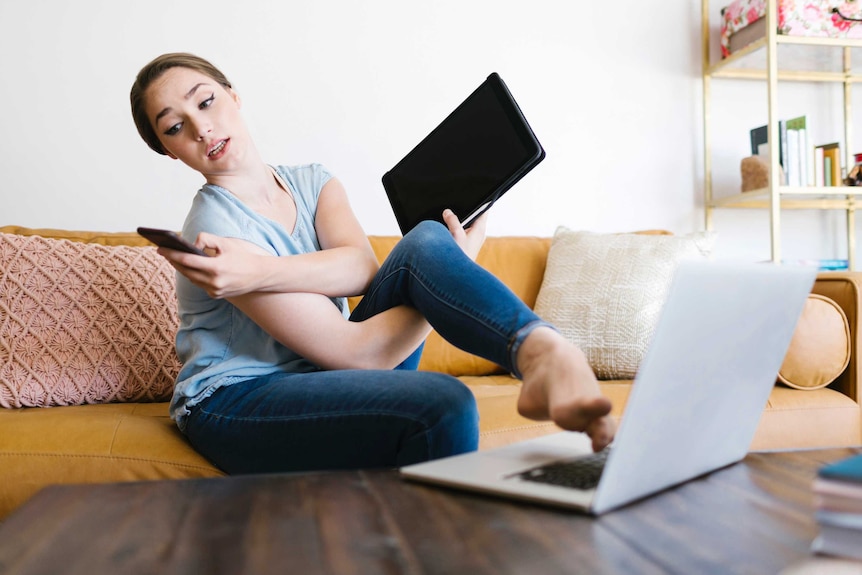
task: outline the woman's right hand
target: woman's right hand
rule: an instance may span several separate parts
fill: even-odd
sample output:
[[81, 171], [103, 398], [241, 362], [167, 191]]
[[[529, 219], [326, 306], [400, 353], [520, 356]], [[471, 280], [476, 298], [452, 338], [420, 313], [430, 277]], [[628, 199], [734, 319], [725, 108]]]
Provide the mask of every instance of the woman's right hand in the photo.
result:
[[259, 259], [270, 256], [263, 249], [247, 241], [222, 237], [203, 232], [198, 235], [195, 245], [212, 257], [204, 257], [168, 249], [160, 248], [159, 253], [167, 259], [174, 267], [194, 284], [207, 292], [209, 296], [217, 299], [234, 297], [256, 291], [261, 287], [263, 279], [262, 272], [268, 268]]

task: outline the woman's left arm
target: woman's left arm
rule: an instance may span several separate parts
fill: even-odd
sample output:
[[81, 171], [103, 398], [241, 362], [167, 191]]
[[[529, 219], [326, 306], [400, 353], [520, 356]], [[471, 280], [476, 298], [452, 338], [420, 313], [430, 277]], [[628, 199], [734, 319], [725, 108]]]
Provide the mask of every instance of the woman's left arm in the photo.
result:
[[179, 271], [214, 298], [228, 298], [252, 292], [317, 293], [331, 297], [359, 295], [364, 293], [379, 266], [369, 241], [351, 208], [344, 186], [333, 177], [324, 185], [319, 196], [315, 222], [315, 227], [321, 251], [283, 257], [266, 255], [246, 241], [201, 233], [194, 244], [215, 256], [210, 258], [160, 249], [160, 253], [169, 259]]

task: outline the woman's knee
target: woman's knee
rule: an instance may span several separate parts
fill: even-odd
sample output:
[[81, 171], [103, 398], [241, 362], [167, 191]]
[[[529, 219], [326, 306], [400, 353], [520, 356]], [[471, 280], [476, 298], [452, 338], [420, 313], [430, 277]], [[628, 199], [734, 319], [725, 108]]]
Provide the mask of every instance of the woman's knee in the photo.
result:
[[418, 224], [405, 235], [401, 242], [407, 245], [421, 247], [425, 252], [430, 246], [451, 245], [455, 243], [447, 227], [441, 223], [433, 220], [424, 220]]
[[426, 220], [418, 224], [400, 240], [390, 256], [393, 263], [406, 266], [425, 271], [437, 270], [440, 266], [450, 266], [458, 256], [463, 253], [446, 227], [438, 221]]
[[429, 433], [434, 437], [436, 447], [432, 449], [431, 458], [439, 457], [476, 450], [478, 446], [479, 426], [479, 415], [477, 403], [474, 395], [466, 385], [454, 377], [438, 374], [441, 376], [434, 386], [434, 403], [436, 407], [436, 421]]
[[439, 397], [444, 404], [448, 406], [451, 411], [462, 413], [468, 416], [474, 416], [478, 421], [478, 409], [475, 397], [466, 384], [452, 376], [439, 374], [443, 376], [435, 387]]

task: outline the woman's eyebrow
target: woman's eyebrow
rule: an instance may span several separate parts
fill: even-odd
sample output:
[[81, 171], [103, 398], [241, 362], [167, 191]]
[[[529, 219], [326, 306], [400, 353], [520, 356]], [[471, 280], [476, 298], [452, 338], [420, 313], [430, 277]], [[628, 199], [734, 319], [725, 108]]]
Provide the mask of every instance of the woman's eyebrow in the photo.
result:
[[[206, 85], [206, 82], [201, 82], [192, 87], [186, 94], [183, 99], [187, 100], [194, 96], [197, 90], [202, 86]], [[162, 117], [166, 115], [172, 111], [172, 107], [166, 107], [160, 112], [155, 116], [154, 123], [157, 123]]]

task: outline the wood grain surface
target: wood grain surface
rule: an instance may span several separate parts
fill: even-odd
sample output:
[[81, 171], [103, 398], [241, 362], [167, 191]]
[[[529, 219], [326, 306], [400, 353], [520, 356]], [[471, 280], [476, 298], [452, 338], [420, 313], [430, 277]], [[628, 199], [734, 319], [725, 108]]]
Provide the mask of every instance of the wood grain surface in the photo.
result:
[[63, 574], [304, 574], [309, 573], [370, 574], [715, 573], [776, 573], [811, 560], [810, 544], [816, 534], [811, 484], [818, 466], [858, 452], [855, 448], [750, 454], [745, 461], [595, 519], [572, 512], [404, 482], [393, 470], [354, 471], [229, 477], [197, 480], [55, 486], [44, 490], [0, 525], [0, 572], [6, 575]]

